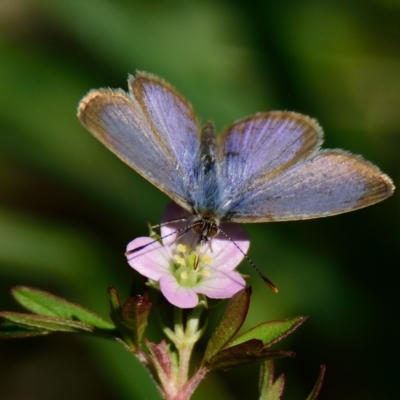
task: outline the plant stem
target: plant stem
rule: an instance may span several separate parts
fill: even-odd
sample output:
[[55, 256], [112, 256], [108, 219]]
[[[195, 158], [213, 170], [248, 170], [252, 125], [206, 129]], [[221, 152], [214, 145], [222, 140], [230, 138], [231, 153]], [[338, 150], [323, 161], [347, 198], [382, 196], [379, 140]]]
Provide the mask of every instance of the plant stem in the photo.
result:
[[[203, 310], [200, 306], [189, 312], [185, 328], [183, 325], [182, 310], [178, 308], [175, 309], [174, 315], [175, 319], [174, 324], [174, 335], [168, 335], [173, 342], [178, 352], [179, 358], [176, 374], [176, 396], [172, 397], [176, 400], [185, 400], [189, 399], [191, 394], [200, 382], [202, 379], [192, 379], [188, 382], [189, 374], [190, 360], [194, 346], [201, 336], [202, 332], [200, 328], [200, 317]], [[196, 375], [203, 377], [205, 372]], [[189, 382], [193, 382], [193, 384], [189, 386]]]

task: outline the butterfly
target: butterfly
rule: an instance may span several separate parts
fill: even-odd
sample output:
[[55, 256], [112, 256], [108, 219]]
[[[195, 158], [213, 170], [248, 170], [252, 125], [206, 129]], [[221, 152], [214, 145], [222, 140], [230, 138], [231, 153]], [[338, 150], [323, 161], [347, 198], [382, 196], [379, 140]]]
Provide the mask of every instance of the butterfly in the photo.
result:
[[261, 112], [237, 121], [227, 128], [221, 136], [217, 137], [213, 122], [208, 122], [202, 129], [190, 103], [175, 89], [163, 80], [151, 74], [139, 72], [128, 79], [129, 93], [119, 89], [105, 89], [91, 90], [81, 101], [78, 108], [78, 117], [83, 125], [108, 148], [138, 173], [166, 194], [176, 203], [193, 215], [192, 227], [199, 236], [199, 242], [205, 242], [220, 232], [220, 224], [225, 222], [248, 223], [301, 220], [334, 215], [365, 207], [386, 199], [394, 192], [394, 186], [392, 180], [371, 163], [357, 156], [341, 150], [320, 150], [324, 132], [315, 120], [298, 113], [283, 111]]

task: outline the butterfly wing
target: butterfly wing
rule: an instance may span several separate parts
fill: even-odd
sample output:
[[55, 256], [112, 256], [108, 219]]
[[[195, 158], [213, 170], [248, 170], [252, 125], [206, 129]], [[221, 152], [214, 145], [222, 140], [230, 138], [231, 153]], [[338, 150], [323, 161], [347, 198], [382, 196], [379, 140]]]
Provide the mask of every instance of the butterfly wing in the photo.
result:
[[170, 197], [184, 208], [190, 211], [191, 207], [187, 200], [194, 178], [195, 161], [198, 157], [199, 145], [199, 132], [196, 118], [191, 106], [177, 91], [164, 81], [148, 74], [139, 73], [134, 77], [129, 78], [129, 94], [121, 90], [102, 89], [89, 92], [81, 101], [78, 110], [78, 116], [83, 125], [108, 148], [137, 172]]
[[262, 182], [270, 179], [293, 166], [317, 152], [322, 142], [322, 130], [314, 120], [297, 113], [275, 111], [277, 112], [260, 113], [235, 123], [223, 134], [219, 147], [219, 157], [222, 163], [221, 174], [221, 204], [222, 214], [228, 210], [234, 209], [237, 213], [238, 204], [242, 204], [249, 191], [255, 190], [262, 175]]
[[225, 185], [225, 203], [229, 208], [226, 213], [226, 219], [236, 222], [261, 222], [306, 219], [337, 214], [374, 204], [388, 197], [393, 191], [393, 185], [390, 179], [375, 166], [359, 157], [342, 151], [317, 151], [322, 139], [322, 132], [316, 122], [302, 115], [284, 112], [274, 112], [252, 117], [233, 125], [227, 132], [220, 149], [226, 157], [223, 170], [224, 183], [235, 178], [235, 174], [239, 176], [239, 185], [231, 190], [231, 185]]

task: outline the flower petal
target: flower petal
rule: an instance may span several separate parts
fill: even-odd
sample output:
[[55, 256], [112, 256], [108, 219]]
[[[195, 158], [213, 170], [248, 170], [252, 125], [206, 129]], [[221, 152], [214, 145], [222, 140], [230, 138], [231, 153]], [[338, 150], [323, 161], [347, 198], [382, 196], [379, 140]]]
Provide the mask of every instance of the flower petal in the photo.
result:
[[170, 303], [180, 308], [191, 308], [195, 307], [198, 303], [199, 299], [193, 288], [183, 287], [178, 283], [174, 276], [170, 275], [164, 275], [159, 279], [160, 288], [163, 294]]
[[144, 248], [133, 253], [127, 255], [129, 265], [141, 274], [153, 280], [158, 281], [163, 274], [169, 273], [170, 253], [160, 243], [149, 237], [139, 237], [130, 242], [127, 247], [127, 253], [137, 248], [145, 246]]
[[238, 272], [234, 271], [224, 271], [213, 269], [209, 277], [202, 279], [200, 283], [192, 288], [197, 292], [205, 295], [208, 297], [218, 299], [227, 298], [231, 297], [244, 288], [246, 284], [244, 279]]
[[233, 270], [238, 266], [243, 259], [249, 247], [249, 241], [248, 236], [244, 229], [240, 225], [232, 224], [226, 224], [223, 227], [225, 233], [225, 227], [228, 227], [228, 231], [233, 232], [235, 235], [228, 235], [231, 240], [220, 237], [222, 234], [214, 238], [210, 242], [205, 244], [202, 250], [213, 260], [212, 265], [217, 266], [219, 270]]
[[[187, 237], [191, 239], [187, 243], [187, 244], [191, 243], [196, 244], [198, 239], [198, 235], [194, 233], [192, 229], [188, 228], [192, 222], [194, 216], [176, 204], [172, 202], [166, 206], [161, 221], [162, 225], [160, 229], [161, 236], [164, 244], [168, 244], [173, 242], [184, 233], [183, 237], [189, 236]], [[184, 232], [187, 230], [187, 233]], [[169, 222], [174, 221], [176, 222]]]

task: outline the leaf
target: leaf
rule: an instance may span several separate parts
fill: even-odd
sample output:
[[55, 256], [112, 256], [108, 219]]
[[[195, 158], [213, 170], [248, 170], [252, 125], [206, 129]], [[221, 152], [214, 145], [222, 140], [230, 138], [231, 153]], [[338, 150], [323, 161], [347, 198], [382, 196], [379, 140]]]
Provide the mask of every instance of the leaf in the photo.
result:
[[208, 360], [205, 364], [209, 369], [228, 368], [239, 365], [259, 362], [267, 359], [271, 359], [287, 357], [293, 357], [296, 353], [288, 351], [271, 351], [266, 348], [260, 340], [254, 339], [242, 343], [235, 346], [229, 347], [222, 350]]
[[139, 295], [133, 296], [127, 299], [122, 308], [122, 319], [125, 326], [129, 328], [133, 331], [134, 335], [134, 342], [136, 346], [139, 346], [143, 336], [151, 309], [152, 304], [149, 300], [147, 293], [146, 292], [143, 296]]
[[80, 321], [97, 328], [108, 330], [115, 329], [115, 326], [94, 313], [80, 306], [41, 290], [24, 286], [15, 286], [11, 288], [11, 293], [18, 303], [28, 310], [36, 314], [45, 316], [56, 317], [63, 319]]
[[269, 391], [265, 400], [278, 400], [282, 398], [284, 388], [285, 380], [284, 376], [282, 373], [275, 381], [271, 387], [270, 387]]
[[59, 331], [68, 332], [93, 332], [95, 328], [83, 322], [65, 319], [57, 317], [45, 316], [30, 314], [11, 312], [0, 312], [0, 318], [4, 318], [6, 320], [14, 323], [22, 327], [31, 328], [38, 330], [43, 330], [51, 332]]
[[321, 370], [316, 383], [312, 391], [309, 395], [306, 400], [316, 400], [318, 396], [322, 386], [326, 370], [326, 366], [324, 365], [325, 364], [321, 365]]
[[45, 335], [51, 332], [44, 330], [35, 330], [27, 328], [22, 327], [9, 321], [3, 321], [0, 325], [0, 339], [8, 339], [21, 338], [39, 336]]
[[119, 295], [117, 291], [113, 286], [109, 286], [107, 293], [107, 302], [109, 315], [111, 319], [115, 325], [117, 329], [128, 345], [132, 344], [131, 338], [129, 334], [127, 335], [125, 331], [125, 327], [123, 323], [122, 314], [122, 309]]
[[118, 292], [116, 290], [113, 286], [109, 286], [108, 289], [107, 293], [108, 297], [107, 296], [108, 304], [108, 309], [110, 316], [116, 312], [117, 310], [121, 310], [121, 304]]
[[283, 394], [285, 379], [284, 381], [284, 376], [282, 373], [274, 382], [274, 372], [275, 368], [273, 360], [267, 360], [261, 365], [260, 372], [260, 400], [279, 400]]
[[251, 288], [249, 287], [244, 289], [231, 298], [228, 304], [224, 314], [209, 341], [203, 360], [203, 362], [206, 362], [222, 349], [226, 344], [238, 331], [243, 324], [247, 314], [250, 302]]
[[270, 346], [286, 337], [304, 323], [307, 317], [302, 316], [278, 321], [269, 321], [258, 325], [242, 334], [231, 341], [224, 348], [234, 346], [252, 339], [257, 339], [261, 341], [264, 346]]
[[108, 306], [110, 317], [117, 327], [118, 330], [128, 346], [138, 347], [143, 337], [152, 303], [149, 301], [147, 293], [143, 295], [138, 295], [128, 298], [122, 307], [120, 301], [118, 293], [114, 287], [110, 286], [108, 289]]
[[259, 325], [249, 330], [226, 344], [223, 349], [219, 351], [206, 361], [206, 365], [210, 368], [225, 368], [237, 365], [258, 362], [266, 359], [286, 357], [294, 356], [294, 353], [289, 351], [273, 351], [267, 350], [270, 346], [288, 335], [300, 326], [308, 317], [296, 317], [290, 319], [279, 321], [270, 321]]

